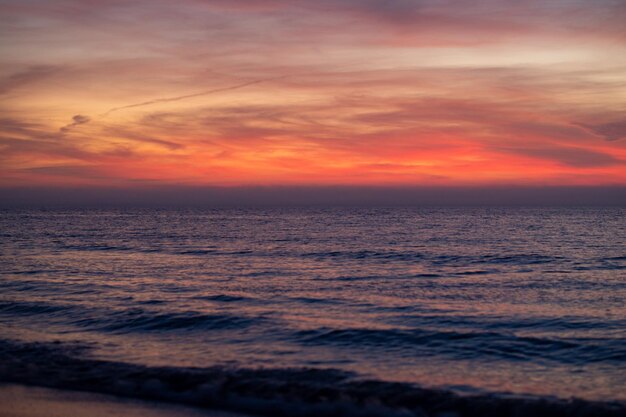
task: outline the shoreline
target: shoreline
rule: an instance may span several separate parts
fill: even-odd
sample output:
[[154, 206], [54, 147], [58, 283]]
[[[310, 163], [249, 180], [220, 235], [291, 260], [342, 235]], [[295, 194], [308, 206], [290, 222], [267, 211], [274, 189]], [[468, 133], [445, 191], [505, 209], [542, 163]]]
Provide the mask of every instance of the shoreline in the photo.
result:
[[254, 417], [250, 415], [218, 410], [192, 407], [170, 403], [137, 399], [105, 394], [43, 387], [10, 383], [0, 383], [0, 417], [118, 417]]
[[[299, 402], [279, 395], [272, 400], [235, 395], [234, 401], [203, 402], [196, 400], [186, 401], [181, 398], [177, 401], [166, 394], [162, 399], [157, 395], [130, 396], [119, 393], [83, 390], [79, 387], [50, 387], [0, 379], [0, 417], [220, 417], [305, 416], [358, 417], [472, 417], [478, 416], [509, 417], [524, 415], [559, 417], [579, 416], [590, 417], [621, 417], [626, 410], [626, 403], [602, 403], [573, 399], [567, 401], [549, 398], [495, 397], [487, 396], [458, 398], [450, 404], [449, 393], [424, 390], [414, 398], [407, 398], [406, 392], [381, 392], [369, 398], [344, 398], [333, 401], [319, 397], [320, 393], [310, 393], [304, 397], [318, 397], [312, 402], [306, 400]], [[382, 397], [402, 397], [394, 400], [407, 403], [390, 407]], [[431, 407], [406, 407], [413, 401], [431, 403]], [[377, 381], [363, 381], [361, 388], [367, 390], [369, 384], [375, 385]], [[275, 403], [282, 397], [285, 402], [281, 404]], [[226, 397], [233, 394], [223, 392]]]

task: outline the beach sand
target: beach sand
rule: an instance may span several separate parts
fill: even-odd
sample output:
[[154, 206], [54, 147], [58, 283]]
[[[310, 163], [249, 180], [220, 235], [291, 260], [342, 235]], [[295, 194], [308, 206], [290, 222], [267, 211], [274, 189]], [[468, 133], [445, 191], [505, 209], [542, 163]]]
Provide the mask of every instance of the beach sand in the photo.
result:
[[117, 417], [252, 417], [248, 415], [235, 413], [192, 408], [165, 403], [153, 402], [122, 398], [108, 395], [69, 391], [10, 384], [0, 384], [0, 417]]

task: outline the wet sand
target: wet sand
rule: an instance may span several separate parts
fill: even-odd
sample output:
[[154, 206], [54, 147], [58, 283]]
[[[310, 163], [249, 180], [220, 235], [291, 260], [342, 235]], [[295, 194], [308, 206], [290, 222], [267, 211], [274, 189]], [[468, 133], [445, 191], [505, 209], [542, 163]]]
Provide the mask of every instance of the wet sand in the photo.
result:
[[0, 384], [0, 417], [127, 417], [253, 417], [248, 415], [212, 410], [198, 409], [170, 404], [129, 399], [106, 395], [44, 388], [10, 384]]

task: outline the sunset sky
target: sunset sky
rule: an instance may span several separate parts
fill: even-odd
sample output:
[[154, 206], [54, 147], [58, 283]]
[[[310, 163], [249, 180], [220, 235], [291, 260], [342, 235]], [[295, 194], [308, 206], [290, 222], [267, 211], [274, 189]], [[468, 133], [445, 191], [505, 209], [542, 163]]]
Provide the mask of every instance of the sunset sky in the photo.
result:
[[0, 0], [0, 187], [132, 186], [145, 184], [205, 186], [256, 185], [415, 185], [424, 186], [557, 185], [626, 185], [626, 2], [622, 0], [467, 1], [403, 0], [109, 0]]

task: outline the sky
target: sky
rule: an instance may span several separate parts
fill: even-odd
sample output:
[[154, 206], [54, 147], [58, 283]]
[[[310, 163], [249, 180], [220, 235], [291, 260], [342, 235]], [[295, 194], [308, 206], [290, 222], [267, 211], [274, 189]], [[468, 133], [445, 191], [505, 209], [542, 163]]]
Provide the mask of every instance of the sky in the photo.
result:
[[145, 187], [355, 186], [362, 187], [621, 187], [626, 185], [626, 4], [625, 0], [488, 0], [471, 2], [463, 0], [108, 0], [0, 0], [0, 188]]

